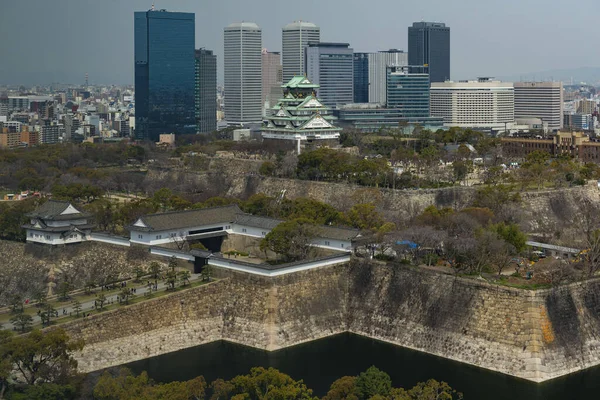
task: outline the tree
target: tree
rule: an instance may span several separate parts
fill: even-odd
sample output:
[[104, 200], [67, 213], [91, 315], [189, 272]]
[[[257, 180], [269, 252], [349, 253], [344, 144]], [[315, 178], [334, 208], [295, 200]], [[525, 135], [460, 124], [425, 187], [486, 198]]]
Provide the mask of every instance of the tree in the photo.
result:
[[386, 373], [378, 369], [374, 366], [372, 366], [366, 371], [361, 373], [357, 378], [355, 384], [359, 399], [369, 399], [376, 395], [387, 396], [390, 392], [392, 388], [392, 384], [390, 376]]
[[259, 173], [264, 176], [273, 176], [276, 170], [276, 168], [275, 164], [269, 161], [264, 161], [261, 165], [259, 169]]
[[166, 275], [166, 280], [165, 280], [168, 286], [167, 290], [174, 290], [177, 280], [177, 274], [176, 270], [177, 264], [178, 266], [177, 260], [175, 257], [171, 257], [169, 263], [169, 270]]
[[542, 151], [535, 151], [526, 155], [526, 160], [521, 167], [524, 172], [526, 172], [528, 178], [534, 181], [537, 185], [538, 190], [541, 189], [544, 182], [548, 177], [548, 168], [547, 164], [550, 158], [550, 154], [546, 152]]
[[159, 263], [154, 261], [150, 265], [150, 271], [154, 278], [154, 279], [158, 279], [158, 276], [162, 269], [160, 264]]
[[381, 227], [385, 222], [382, 216], [376, 209], [375, 205], [371, 203], [367, 203], [365, 204], [356, 204], [346, 213], [345, 218], [350, 225], [358, 229], [375, 231]]
[[527, 248], [526, 241], [527, 243], [527, 238], [526, 234], [522, 232], [516, 224], [511, 224], [499, 223], [490, 227], [491, 230], [497, 233], [498, 236], [514, 247], [517, 253], [523, 252]]
[[35, 293], [34, 298], [35, 303], [36, 307], [40, 307], [41, 308], [46, 302], [47, 297], [43, 290], [40, 290]]
[[132, 399], [149, 400], [167, 399], [172, 400], [205, 400], [206, 383], [203, 377], [198, 377], [188, 381], [182, 382], [172, 382], [164, 384], [158, 384], [151, 380], [145, 371], [136, 377], [127, 368], [122, 368], [117, 371], [105, 371], [96, 384], [93, 390], [94, 398], [98, 400]]
[[124, 303], [127, 305], [128, 305], [130, 298], [134, 297], [135, 295], [130, 288], [124, 286], [119, 294], [119, 297], [122, 303]]
[[19, 295], [18, 294], [13, 296], [12, 297], [10, 301], [11, 309], [13, 313], [23, 312], [24, 308], [23, 303], [23, 298]]
[[237, 376], [228, 382], [221, 381], [215, 385], [213, 383], [213, 390], [218, 391], [219, 396], [216, 398], [229, 399], [245, 399], [268, 400], [286, 399], [307, 400], [316, 400], [312, 393], [302, 381], [297, 381], [273, 368], [266, 369], [261, 367], [256, 367], [251, 369], [250, 374]]
[[11, 324], [12, 324], [19, 329], [22, 333], [26, 331], [32, 324], [33, 323], [33, 319], [30, 315], [26, 314], [25, 314], [21, 311], [10, 319]]
[[210, 280], [212, 276], [212, 268], [210, 265], [206, 264], [207, 265], [204, 265], [202, 269], [201, 274], [202, 281], [210, 281]]
[[71, 283], [65, 280], [66, 281], [61, 282], [60, 287], [60, 299], [63, 301], [65, 301], [69, 299], [69, 292], [71, 289]]
[[72, 304], [73, 309], [76, 313], [76, 316], [79, 317], [79, 313], [81, 312], [82, 308], [81, 303], [76, 299], [75, 299]]
[[457, 392], [446, 383], [431, 379], [424, 383], [421, 382], [411, 389], [407, 391], [404, 389], [392, 389], [390, 399], [393, 400], [459, 400], [463, 399], [462, 393]]
[[101, 293], [99, 294], [98, 294], [95, 300], [95, 304], [98, 309], [103, 310], [103, 307], [106, 301], [106, 295], [105, 297], [104, 293]]
[[32, 385], [42, 382], [63, 384], [68, 382], [76, 373], [77, 362], [72, 358], [72, 352], [83, 349], [83, 341], [71, 341], [64, 329], [58, 328], [43, 333], [39, 330], [34, 330], [28, 335], [14, 337], [7, 345], [8, 350], [11, 355], [11, 361], [18, 372], [17, 381], [21, 381], [28, 385]]
[[359, 398], [357, 392], [356, 383], [357, 377], [351, 376], [345, 376], [333, 382], [326, 396], [324, 396], [322, 400], [358, 400]]
[[43, 326], [44, 325], [46, 326], [50, 325], [51, 319], [52, 317], [57, 316], [57, 311], [53, 308], [51, 304], [46, 304], [43, 310], [40, 314], [41, 321]]
[[93, 290], [96, 286], [96, 284], [92, 281], [87, 281], [85, 284], [85, 293], [89, 295], [90, 294], [91, 294]]
[[269, 250], [277, 254], [282, 256], [285, 261], [294, 261], [306, 259], [311, 251], [311, 242], [317, 235], [317, 230], [309, 219], [301, 218], [281, 223], [271, 230], [260, 243], [261, 252]]
[[182, 284], [182, 286], [186, 286], [186, 284], [189, 284], [190, 280], [191, 274], [189, 270], [184, 270], [179, 273], [179, 278]]
[[139, 265], [134, 268], [135, 277], [135, 282], [140, 282], [141, 278], [145, 273], [145, 270]]
[[9, 379], [11, 375], [13, 368], [12, 363], [10, 359], [10, 353], [7, 344], [12, 339], [13, 335], [11, 331], [0, 330], [0, 399], [4, 399], [4, 393], [8, 387], [9, 383]]

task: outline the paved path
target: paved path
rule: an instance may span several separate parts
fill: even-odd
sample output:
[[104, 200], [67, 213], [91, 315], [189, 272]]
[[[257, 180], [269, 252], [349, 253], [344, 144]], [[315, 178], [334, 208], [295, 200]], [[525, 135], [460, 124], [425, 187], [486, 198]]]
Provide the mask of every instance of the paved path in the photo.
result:
[[[78, 297], [74, 297], [70, 302], [64, 302], [64, 306], [57, 304], [53, 305], [58, 313], [58, 318], [53, 317], [51, 321], [60, 321], [61, 318], [76, 314], [72, 302]], [[126, 287], [135, 289], [134, 298], [143, 297], [150, 289], [146, 282], [150, 281], [146, 279], [137, 284], [132, 281], [128, 281]], [[81, 303], [81, 307], [80, 316], [84, 314], [92, 314], [95, 310], [95, 298]], [[121, 291], [106, 296], [106, 302], [104, 303], [104, 307], [112, 305], [119, 302], [118, 298]], [[155, 289], [151, 289], [155, 292], [166, 290], [167, 284], [163, 281], [159, 280]], [[9, 321], [2, 324], [2, 329], [14, 330], [14, 325]], [[201, 274], [191, 274], [190, 279], [190, 283], [201, 279]], [[38, 315], [33, 315], [33, 325], [41, 324], [41, 317]], [[152, 287], [154, 287], [154, 280], [150, 280]], [[97, 295], [105, 292], [103, 291], [96, 291]]]

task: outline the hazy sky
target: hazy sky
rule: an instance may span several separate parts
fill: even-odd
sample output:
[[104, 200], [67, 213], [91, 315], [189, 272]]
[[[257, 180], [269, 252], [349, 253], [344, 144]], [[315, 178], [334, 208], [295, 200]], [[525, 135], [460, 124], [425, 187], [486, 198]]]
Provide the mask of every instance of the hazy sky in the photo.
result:
[[[263, 29], [263, 46], [272, 51], [281, 51], [281, 28], [287, 23], [300, 19], [313, 22], [320, 26], [322, 41], [348, 41], [356, 51], [374, 51], [392, 48], [407, 49], [407, 27], [414, 21], [439, 21], [451, 26], [451, 73], [454, 80], [482, 76], [503, 76], [555, 69], [588, 66], [600, 66], [600, 52], [595, 49], [593, 40], [597, 35], [597, 0], [581, 0], [577, 2], [562, 0], [246, 0], [156, 0], [155, 7], [174, 11], [194, 12], [196, 16], [196, 46], [214, 50], [218, 57], [219, 71], [222, 71], [223, 28], [230, 23], [243, 20], [257, 22]], [[55, 82], [83, 83], [86, 71], [91, 83], [133, 84], [133, 12], [148, 10], [153, 0], [0, 0], [0, 84], [35, 84]]]

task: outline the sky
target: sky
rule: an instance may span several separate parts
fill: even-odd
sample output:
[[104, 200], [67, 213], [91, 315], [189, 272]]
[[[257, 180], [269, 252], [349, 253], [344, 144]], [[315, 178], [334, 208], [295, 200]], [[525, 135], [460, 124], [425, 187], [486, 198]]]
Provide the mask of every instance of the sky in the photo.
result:
[[[295, 20], [306, 20], [321, 26], [321, 41], [349, 42], [356, 52], [368, 52], [395, 48], [407, 50], [407, 27], [416, 21], [430, 21], [445, 22], [451, 29], [451, 74], [453, 79], [467, 79], [479, 76], [514, 76], [540, 71], [600, 66], [600, 52], [594, 49], [593, 39], [597, 34], [596, 0], [581, 0], [575, 3], [563, 0], [279, 0], [155, 0], [155, 8], [196, 13], [196, 46], [214, 50], [218, 57], [219, 81], [222, 82], [223, 28], [231, 22], [250, 21], [260, 24], [263, 34], [263, 46], [271, 51], [281, 51], [281, 27]], [[149, 10], [153, 0], [0, 0], [0, 84], [17, 84], [30, 85], [57, 82], [78, 84], [84, 82], [86, 71], [92, 84], [132, 84], [134, 76], [133, 59], [133, 12]]]

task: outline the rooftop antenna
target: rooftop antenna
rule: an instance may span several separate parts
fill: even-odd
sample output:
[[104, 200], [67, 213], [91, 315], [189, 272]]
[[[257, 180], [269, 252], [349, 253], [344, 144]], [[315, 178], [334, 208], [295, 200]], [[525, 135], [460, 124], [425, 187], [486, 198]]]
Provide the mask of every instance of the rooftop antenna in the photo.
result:
[[151, 11], [154, 11], [155, 10], [155, 6], [153, 2], [151, 8]]

